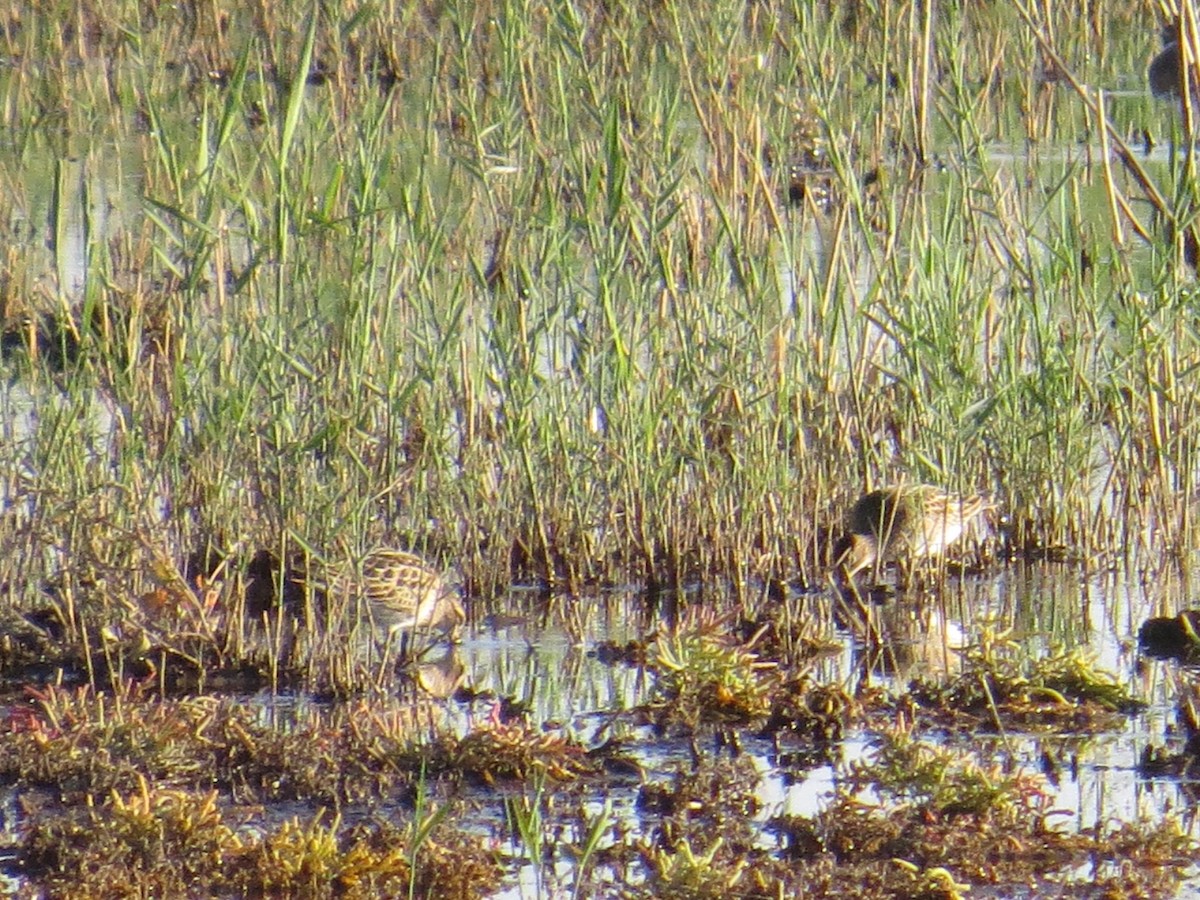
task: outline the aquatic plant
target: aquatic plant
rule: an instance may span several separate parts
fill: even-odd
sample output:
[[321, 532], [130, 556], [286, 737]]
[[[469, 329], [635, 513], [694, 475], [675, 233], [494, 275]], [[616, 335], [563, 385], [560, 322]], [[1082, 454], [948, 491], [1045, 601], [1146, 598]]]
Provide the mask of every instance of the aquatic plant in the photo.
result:
[[[26, 610], [46, 606], [45, 583], [71, 641], [88, 651], [105, 625], [188, 663], [195, 680], [217, 667], [254, 663], [264, 681], [305, 677], [346, 694], [368, 683], [345, 657], [354, 611], [295, 592], [292, 561], [394, 542], [460, 567], [469, 590], [484, 598], [518, 577], [571, 588], [613, 580], [669, 587], [707, 579], [820, 582], [848, 485], [909, 479], [1001, 488], [1014, 514], [1001, 536], [1007, 551], [1093, 561], [1135, 550], [1154, 557], [1195, 544], [1181, 500], [1194, 420], [1185, 383], [1197, 345], [1172, 251], [1127, 254], [1120, 224], [1144, 185], [1084, 156], [992, 153], [994, 134], [1016, 146], [1049, 147], [1097, 127], [1081, 98], [1048, 88], [1052, 64], [1027, 64], [1053, 34], [1044, 60], [1080, 60], [1090, 78], [1143, 70], [1145, 9], [1104, 3], [1084, 36], [1062, 10], [959, 8], [937, 22], [884, 9], [879, 33], [858, 12], [797, 5], [744, 16], [730, 5], [633, 15], [585, 3], [568, 16], [525, 17], [502, 4], [362, 10], [330, 6], [314, 17], [286, 7], [147, 17], [135, 3], [88, 4], [62, 21], [39, 6], [16, 10], [6, 40], [14, 65], [0, 74], [6, 127], [20, 136], [0, 174], [17, 210], [51, 209], [52, 250], [33, 242], [3, 261], [6, 364], [40, 413], [3, 445], [11, 514], [0, 521], [0, 580]], [[248, 590], [248, 566], [262, 552], [280, 561], [280, 577]], [[162, 612], [131, 623], [139, 598], [165, 592]], [[1122, 110], [1131, 132], [1152, 119], [1150, 99]], [[815, 193], [788, 207], [797, 165]], [[1157, 207], [1179, 223], [1187, 218], [1164, 187]], [[75, 227], [92, 235], [78, 261], [69, 252]], [[601, 26], [614, 40], [601, 50], [588, 37]], [[137, 644], [120, 639], [109, 649], [136, 658]], [[194, 555], [223, 561], [217, 568], [187, 566]], [[1155, 543], [1136, 525], [1154, 512]]]
[[255, 709], [239, 702], [206, 697], [166, 701], [126, 696], [115, 699], [89, 691], [52, 688], [39, 693], [31, 709], [11, 718], [8, 728], [0, 731], [0, 778], [26, 786], [52, 787], [65, 797], [78, 798], [133, 791], [143, 779], [156, 785], [194, 789], [216, 787], [255, 802], [312, 799], [337, 807], [345, 803], [405, 794], [419, 775], [491, 778], [521, 777], [539, 767], [554, 777], [569, 778], [592, 769], [584, 750], [564, 736], [532, 733], [522, 726], [505, 726], [485, 737], [458, 737], [442, 729], [431, 706], [406, 700], [353, 705], [328, 712], [313, 708], [297, 716], [286, 728], [264, 721]]
[[963, 670], [944, 682], [918, 679], [910, 687], [913, 698], [924, 710], [949, 722], [965, 718], [1001, 730], [1008, 728], [1034, 729], [1069, 726], [1091, 730], [1120, 726], [1123, 717], [1137, 712], [1146, 706], [1111, 674], [1097, 669], [1093, 660], [1082, 651], [1072, 650], [1030, 658], [1026, 648], [1007, 630], [998, 630], [993, 623], [982, 623], [975, 643], [963, 649]]
[[940, 819], [957, 816], [994, 816], [1006, 821], [1018, 817], [1043, 817], [1048, 813], [1050, 796], [1043, 779], [1024, 773], [1007, 773], [999, 766], [985, 768], [969, 755], [950, 747], [914, 738], [910, 730], [898, 728], [880, 735], [877, 752], [869, 762], [851, 764], [850, 791], [869, 785], [886, 799], [914, 804], [931, 816]]
[[775, 668], [772, 663], [760, 660], [750, 649], [722, 633], [713, 624], [678, 630], [669, 635], [660, 635], [649, 650], [648, 663], [658, 674], [656, 689], [657, 703], [670, 720], [696, 726], [704, 722], [744, 722], [767, 714], [770, 708], [771, 696], [768, 673]]
[[[1147, 4], [24, 4], [7, 12], [0, 32], [0, 154], [9, 243], [0, 258], [0, 591], [3, 676], [12, 684], [87, 683], [89, 691], [41, 691], [0, 728], [0, 768], [22, 791], [54, 787], [85, 842], [93, 803], [156, 854], [151, 829], [168, 821], [172, 852], [202, 847], [180, 822], [209, 820], [207, 791], [249, 802], [304, 799], [330, 808], [429, 790], [461, 780], [512, 787], [543, 777], [585, 783], [603, 764], [568, 727], [526, 721], [452, 735], [439, 725], [441, 706], [414, 702], [408, 710], [380, 691], [356, 655], [354, 605], [313, 587], [313, 568], [382, 544], [407, 547], [462, 572], [472, 610], [504, 605], [512, 581], [532, 583], [568, 607], [583, 593], [631, 585], [643, 610], [717, 607], [783, 625], [755, 640], [757, 627], [665, 630], [625, 658], [653, 666], [656, 704], [635, 714], [692, 733], [709, 721], [734, 753], [748, 725], [824, 754], [845, 727], [882, 708], [967, 728], [1113, 725], [1106, 711], [1129, 707], [1106, 678], [1052, 652], [1043, 669], [1000, 655], [976, 661], [969, 676], [893, 699], [805, 679], [808, 642], [831, 620], [815, 590], [824, 582], [839, 516], [862, 484], [932, 482], [1004, 496], [1010, 515], [980, 558], [1049, 560], [1088, 571], [1143, 571], [1186, 562], [1196, 544], [1196, 183], [1192, 153], [1146, 153], [1152, 144], [1186, 143], [1179, 108], [1092, 87], [1142, 81], [1154, 11]], [[927, 779], [917, 812], [844, 799], [810, 832], [828, 836], [804, 896], [917, 895], [958, 891], [953, 823], [1016, 803], [988, 766], [954, 772], [957, 802], [929, 786], [946, 764], [915, 754], [908, 761]], [[650, 850], [662, 884], [796, 894], [799, 875], [709, 816], [703, 834], [671, 821]], [[333, 818], [301, 818], [273, 834], [282, 891], [305, 885], [305, 872], [376, 871], [385, 894], [405, 880], [392, 831], [369, 838], [356, 868], [334, 854]], [[310, 689], [351, 703], [336, 713], [301, 715], [290, 731], [260, 722], [236, 703], [186, 696], [218, 686]], [[1042, 836], [984, 824], [970, 863], [1028, 880]], [[414, 876], [420, 847], [455, 843], [415, 827], [404, 894], [454, 894]], [[166, 893], [180, 875], [165, 869], [145, 893]]]
[[321, 813], [306, 823], [292, 818], [274, 830], [249, 834], [227, 821], [214, 792], [200, 794], [151, 788], [144, 783], [139, 792], [126, 797], [115, 793], [109, 802], [93, 806], [80, 818], [66, 817], [38, 819], [27, 830], [20, 852], [29, 878], [63, 897], [122, 897], [132, 892], [178, 897], [199, 889], [212, 894], [237, 893], [245, 896], [336, 897], [426, 896], [473, 898], [485, 896], [496, 874], [496, 862], [476, 840], [443, 827], [421, 842], [415, 861], [409, 856], [414, 830], [379, 823], [345, 827], [336, 816], [327, 823]]

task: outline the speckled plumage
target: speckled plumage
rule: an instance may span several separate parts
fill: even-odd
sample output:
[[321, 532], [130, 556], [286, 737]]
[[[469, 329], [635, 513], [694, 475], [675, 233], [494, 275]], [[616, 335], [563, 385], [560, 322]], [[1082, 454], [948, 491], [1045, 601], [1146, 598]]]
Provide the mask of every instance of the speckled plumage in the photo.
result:
[[960, 537], [971, 520], [992, 505], [981, 494], [962, 497], [929, 485], [914, 484], [880, 489], [866, 494], [855, 503], [847, 517], [846, 532], [834, 548], [834, 565], [849, 577], [881, 561], [896, 559], [907, 561], [939, 555]]
[[417, 555], [404, 551], [383, 548], [373, 551], [362, 562], [357, 578], [359, 589], [368, 606], [372, 622], [381, 637], [418, 628], [453, 630], [465, 622], [466, 616], [455, 589], [447, 584], [441, 575]]

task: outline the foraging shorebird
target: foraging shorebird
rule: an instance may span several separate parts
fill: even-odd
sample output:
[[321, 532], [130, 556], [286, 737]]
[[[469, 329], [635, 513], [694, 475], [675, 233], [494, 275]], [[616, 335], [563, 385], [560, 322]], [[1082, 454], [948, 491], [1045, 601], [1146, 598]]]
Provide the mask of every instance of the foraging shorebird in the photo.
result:
[[465, 613], [454, 587], [447, 584], [442, 576], [417, 555], [404, 551], [383, 548], [373, 551], [363, 560], [358, 580], [361, 595], [366, 599], [373, 625], [380, 636], [390, 637], [399, 632], [430, 628], [451, 631], [465, 622]]
[[332, 589], [337, 594], [364, 600], [375, 640], [385, 648], [385, 660], [394, 638], [401, 637], [401, 653], [403, 657], [410, 635], [415, 631], [434, 630], [449, 632], [453, 640], [466, 617], [456, 589], [422, 558], [410, 552], [387, 548], [371, 551], [356, 567], [341, 572], [331, 581]]
[[962, 497], [929, 485], [913, 484], [875, 490], [861, 497], [850, 510], [846, 525], [846, 532], [834, 547], [834, 568], [848, 579], [860, 571], [890, 558], [903, 562], [938, 555], [960, 538], [970, 521], [993, 505], [981, 495]]

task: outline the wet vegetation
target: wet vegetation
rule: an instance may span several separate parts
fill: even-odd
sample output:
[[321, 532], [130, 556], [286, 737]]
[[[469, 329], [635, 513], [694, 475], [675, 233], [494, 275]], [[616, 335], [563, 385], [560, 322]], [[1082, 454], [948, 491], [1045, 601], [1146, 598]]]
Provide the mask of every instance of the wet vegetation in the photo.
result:
[[[1089, 896], [1168, 897], [1189, 871], [1195, 835], [1173, 816], [1064, 822], [1052, 791], [1077, 765], [1045, 743], [1032, 764], [1017, 743], [1118, 735], [1165, 694], [1174, 710], [1130, 765], [1149, 783], [1189, 778], [1200, 750], [1191, 672], [1200, 640], [1188, 599], [1197, 543], [1197, 177], [1185, 144], [1192, 99], [1153, 100], [1144, 77], [1164, 24], [1178, 46], [1198, 43], [1192, 7], [1168, 2], [898, 4], [882, 2], [661, 3], [154, 4], [116, 2], [16, 4], [0, 18], [0, 172], [6, 249], [0, 257], [0, 770], [5, 886], [25, 896], [481, 897], [514, 890], [577, 897], [960, 897], [974, 887]], [[942, 558], [903, 559], [876, 586], [831, 574], [846, 511], [865, 491], [915, 482], [986, 499], [983, 523]], [[470, 618], [463, 654], [415, 641], [383, 659], [361, 600], [330, 575], [377, 546], [408, 548], [455, 576]], [[554, 628], [605, 676], [637, 687], [595, 708], [573, 671], [523, 668]], [[966, 585], [1065, 571], [1058, 604], [970, 602]], [[1097, 634], [1144, 653], [1138, 672], [1164, 675], [1155, 698], [1129, 669], [1107, 673], [1084, 644]], [[1098, 624], [1081, 594], [1122, 577], [1150, 600]], [[830, 773], [817, 810], [777, 809], [762, 798], [771, 777], [797, 783]], [[472, 642], [516, 622], [525, 656], [484, 673]]]
[[418, 836], [422, 822], [402, 830], [383, 822], [343, 828], [338, 820], [287, 821], [270, 833], [259, 836], [240, 836], [237, 820], [229, 821], [218, 804], [216, 791], [203, 794], [149, 788], [127, 799], [115, 794], [110, 801], [76, 816], [54, 818], [30, 828], [24, 860], [29, 875], [44, 882], [56, 897], [188, 896], [201, 884], [206, 894], [236, 896], [339, 897], [420, 896], [459, 898], [479, 896], [498, 876], [496, 861], [475, 839], [434, 829]]
[[981, 729], [1035, 731], [1039, 729], [1090, 731], [1115, 727], [1123, 714], [1139, 712], [1145, 704], [1133, 697], [1113, 676], [1098, 670], [1077, 652], [1056, 654], [1030, 661], [1027, 650], [984, 627], [980, 631], [983, 642], [980, 646], [964, 648], [964, 661], [961, 673], [929, 684], [913, 682], [913, 699], [956, 726], [973, 731]]

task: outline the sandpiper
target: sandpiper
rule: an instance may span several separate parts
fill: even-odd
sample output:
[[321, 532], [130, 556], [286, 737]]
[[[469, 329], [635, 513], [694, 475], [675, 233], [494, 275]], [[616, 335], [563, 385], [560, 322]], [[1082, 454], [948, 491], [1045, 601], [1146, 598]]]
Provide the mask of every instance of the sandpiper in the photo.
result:
[[356, 579], [361, 596], [366, 600], [373, 625], [380, 638], [390, 639], [398, 633], [421, 629], [435, 629], [452, 632], [465, 622], [466, 616], [456, 590], [434, 569], [420, 557], [412, 553], [394, 549], [384, 548], [372, 551], [362, 562]]
[[959, 496], [926, 484], [909, 484], [875, 490], [863, 496], [854, 504], [847, 519], [846, 532], [834, 547], [834, 567], [850, 579], [859, 571], [891, 558], [904, 562], [938, 555], [959, 538], [973, 518], [993, 506], [983, 495]]

